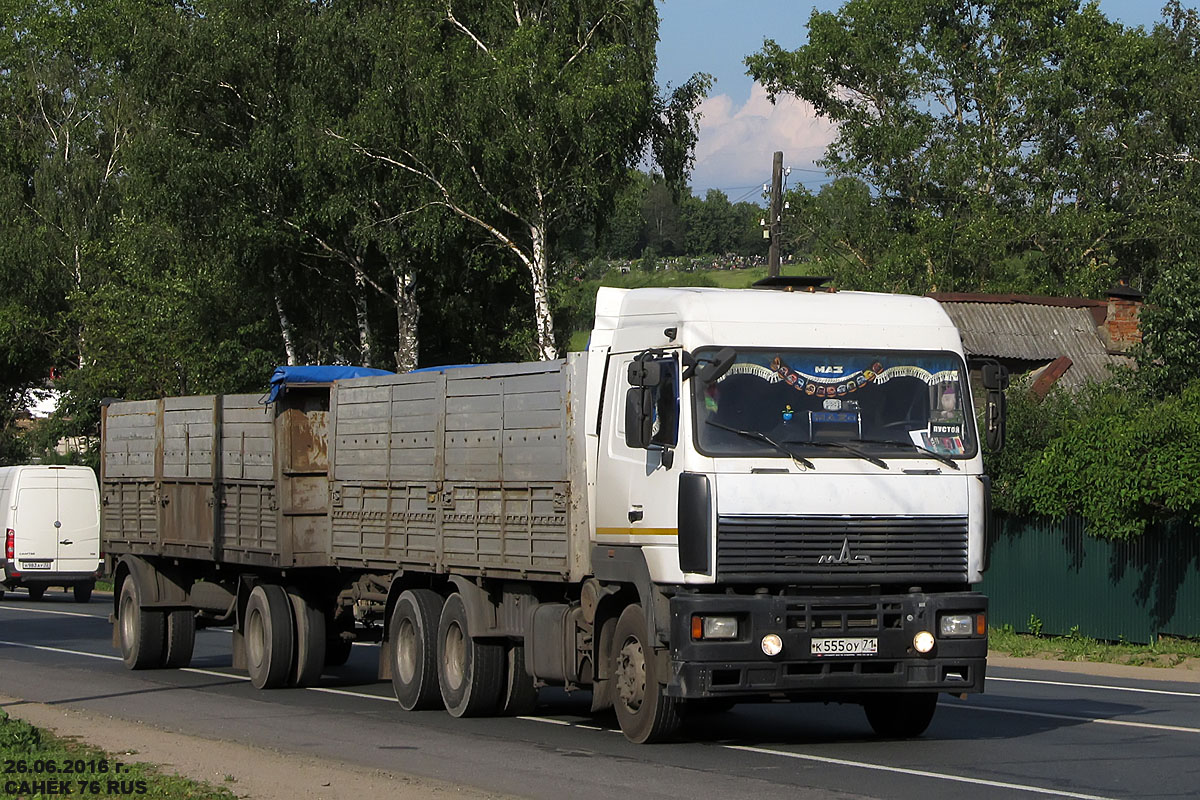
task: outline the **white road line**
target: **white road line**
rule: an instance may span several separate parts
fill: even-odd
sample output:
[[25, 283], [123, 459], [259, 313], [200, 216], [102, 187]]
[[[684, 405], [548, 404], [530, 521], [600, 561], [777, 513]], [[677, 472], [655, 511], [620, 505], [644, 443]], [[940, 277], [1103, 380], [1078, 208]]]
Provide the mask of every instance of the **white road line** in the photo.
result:
[[1042, 680], [996, 677], [990, 675], [985, 678], [987, 682], [1001, 682], [1031, 684], [1107, 690], [1183, 697], [1200, 698], [1200, 692], [1190, 692], [1120, 686], [1101, 684], [1093, 684], [1059, 681]]
[[26, 643], [0, 640], [0, 645], [5, 645], [36, 650], [97, 658], [107, 660], [114, 660], [118, 661], [122, 660], [120, 657], [108, 655], [98, 654], [40, 645], [34, 645]]
[[90, 614], [79, 612], [71, 612], [47, 609], [39, 609], [9, 606], [10, 605], [0, 605], [0, 610], [24, 611], [22, 612], [81, 617], [107, 621], [107, 615], [102, 615]]
[[1121, 720], [1098, 718], [1079, 715], [1070, 715], [1014, 709], [1007, 709], [989, 706], [971, 705], [969, 706], [947, 706], [953, 708], [959, 708], [1005, 714], [1063, 720], [1096, 724], [1195, 734], [1200, 734], [1200, 728]]
[[724, 744], [720, 746], [731, 750], [783, 757], [807, 761], [845, 766], [897, 774], [901, 774], [967, 784], [985, 786], [1029, 793], [1086, 800], [1113, 800], [1101, 796], [1050, 789], [1029, 785], [960, 776], [946, 773], [941, 773], [842, 759], [758, 747]]

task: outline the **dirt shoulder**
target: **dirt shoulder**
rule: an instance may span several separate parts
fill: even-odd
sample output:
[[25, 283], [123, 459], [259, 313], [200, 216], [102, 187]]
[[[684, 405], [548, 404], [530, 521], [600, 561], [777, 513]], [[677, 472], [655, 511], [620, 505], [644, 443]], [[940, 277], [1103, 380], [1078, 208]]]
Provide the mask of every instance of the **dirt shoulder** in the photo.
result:
[[103, 715], [34, 703], [0, 695], [0, 704], [9, 715], [66, 738], [73, 737], [119, 756], [129, 755], [129, 760], [157, 764], [163, 771], [211, 783], [253, 800], [293, 800], [299, 796], [316, 800], [360, 800], [365, 797], [388, 797], [397, 800], [420, 800], [424, 798], [464, 798], [471, 800], [508, 796], [410, 775], [353, 767], [343, 763], [176, 733]]
[[1173, 667], [1157, 667], [1135, 666], [1114, 663], [1069, 661], [1058, 660], [1048, 653], [1045, 657], [1011, 657], [998, 652], [988, 652], [988, 666], [1024, 669], [1049, 670], [1076, 674], [1120, 678], [1134, 678], [1142, 680], [1200, 683], [1200, 659], [1190, 658]]

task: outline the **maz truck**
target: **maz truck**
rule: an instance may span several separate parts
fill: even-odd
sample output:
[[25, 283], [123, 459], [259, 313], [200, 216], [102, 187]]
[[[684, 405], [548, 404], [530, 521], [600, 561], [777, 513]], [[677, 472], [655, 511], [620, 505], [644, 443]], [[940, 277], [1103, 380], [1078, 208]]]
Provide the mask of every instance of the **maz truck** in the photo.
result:
[[[613, 708], [624, 735], [638, 743], [669, 739], [685, 714], [759, 701], [819, 701], [862, 705], [872, 729], [884, 737], [919, 736], [931, 721], [939, 693], [981, 692], [985, 677], [988, 601], [971, 587], [982, 578], [988, 491], [961, 337], [933, 299], [829, 290], [821, 280], [783, 278], [752, 289], [600, 289], [589, 349], [556, 361], [445, 368], [351, 379], [322, 369], [280, 370], [273, 395], [203, 396], [111, 403], [103, 413], [103, 543], [114, 578], [114, 644], [132, 669], [188, 665], [197, 626], [233, 626], [233, 661], [260, 688], [315, 685], [326, 666], [344, 663], [356, 642], [379, 642], [379, 678], [390, 679], [402, 710], [443, 707], [454, 716], [530, 713], [542, 685], [590, 690], [593, 710]], [[1002, 369], [987, 370], [987, 425], [997, 446], [1002, 435]]]

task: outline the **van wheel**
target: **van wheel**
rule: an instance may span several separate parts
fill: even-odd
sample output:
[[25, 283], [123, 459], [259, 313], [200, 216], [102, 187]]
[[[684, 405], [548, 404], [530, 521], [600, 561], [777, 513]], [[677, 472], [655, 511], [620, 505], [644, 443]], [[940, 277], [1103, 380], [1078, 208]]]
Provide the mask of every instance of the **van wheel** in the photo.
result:
[[287, 593], [295, 622], [296, 652], [295, 664], [287, 683], [292, 686], [307, 687], [315, 686], [319, 681], [326, 660], [326, 640], [325, 615], [302, 596], [297, 588], [289, 587]]
[[193, 655], [196, 629], [195, 620], [195, 612], [190, 609], [182, 609], [172, 611], [166, 614], [166, 628], [165, 651], [163, 658], [163, 666], [167, 668], [183, 668], [189, 666]]
[[45, 586], [29, 586], [27, 590], [31, 601], [42, 601], [45, 591]]
[[253, 685], [259, 689], [274, 689], [285, 685], [291, 673], [295, 637], [291, 612], [291, 604], [282, 588], [271, 584], [259, 584], [252, 590], [246, 608], [244, 628], [247, 668]]
[[440, 698], [438, 659], [438, 628], [443, 605], [442, 597], [430, 589], [404, 590], [394, 606], [389, 625], [389, 636], [392, 658], [392, 682], [395, 695], [402, 709], [409, 711], [437, 708]]
[[917, 737], [924, 733], [931, 722], [936, 710], [937, 693], [919, 693], [917, 694], [887, 694], [865, 700], [863, 704], [869, 723], [877, 735], [886, 738], [901, 739]]
[[122, 657], [127, 668], [135, 670], [160, 667], [163, 658], [166, 629], [166, 621], [164, 612], [140, 608], [141, 598], [134, 575], [128, 575], [122, 583], [119, 600], [117, 625]]
[[93, 584], [77, 584], [73, 586], [73, 593], [75, 602], [80, 603], [88, 603], [92, 597], [93, 588]]
[[672, 737], [678, 729], [681, 721], [678, 700], [666, 695], [657, 673], [652, 634], [648, 631], [644, 612], [639, 604], [627, 606], [618, 619], [613, 643], [614, 661], [611, 672], [613, 684], [612, 691], [615, 712], [622, 731], [629, 740], [638, 744], [664, 741]]
[[504, 687], [504, 645], [471, 639], [466, 608], [462, 596], [455, 592], [446, 601], [440, 617], [438, 631], [438, 675], [442, 699], [447, 710], [454, 717], [486, 716], [496, 713]]

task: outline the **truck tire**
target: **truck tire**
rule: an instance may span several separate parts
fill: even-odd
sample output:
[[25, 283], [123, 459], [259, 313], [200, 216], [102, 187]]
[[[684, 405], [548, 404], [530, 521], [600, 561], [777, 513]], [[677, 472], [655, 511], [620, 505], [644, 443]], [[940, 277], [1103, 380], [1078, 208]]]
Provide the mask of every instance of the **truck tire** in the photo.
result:
[[461, 595], [454, 593], [446, 601], [441, 612], [438, 629], [438, 675], [441, 695], [447, 711], [454, 717], [484, 716], [493, 714], [497, 711], [504, 688], [505, 653], [503, 644], [479, 641], [471, 638], [466, 607]]
[[502, 716], [520, 716], [532, 714], [536, 708], [538, 693], [538, 689], [532, 676], [528, 674], [525, 668], [524, 644], [509, 644], [506, 649], [505, 682], [505, 689], [499, 711]]
[[42, 601], [45, 591], [45, 586], [36, 585], [34, 586], [29, 586], [27, 589], [30, 601]]
[[166, 626], [165, 649], [163, 659], [163, 666], [167, 668], [184, 668], [190, 665], [194, 650], [196, 628], [194, 611], [190, 609], [181, 609], [172, 611], [166, 614]]
[[289, 586], [287, 593], [292, 609], [292, 615], [295, 622], [295, 665], [289, 677], [288, 685], [302, 687], [316, 686], [319, 681], [326, 660], [326, 642], [325, 615], [300, 594], [299, 590]]
[[438, 664], [438, 628], [444, 602], [440, 595], [428, 589], [405, 590], [398, 599], [393, 609], [389, 625], [389, 639], [391, 644], [393, 689], [401, 708], [406, 711], [423, 710], [437, 708], [441, 700]]
[[163, 661], [166, 629], [166, 621], [164, 612], [141, 608], [141, 593], [133, 574], [129, 574], [122, 583], [119, 597], [117, 622], [122, 658], [127, 668], [135, 670], [161, 667]]
[[936, 709], [937, 693], [917, 693], [915, 694], [885, 694], [865, 700], [863, 704], [868, 720], [875, 733], [881, 737], [896, 739], [914, 738], [921, 735], [930, 725]]
[[75, 602], [80, 603], [86, 603], [90, 602], [94, 586], [90, 584], [76, 584], [72, 587]]
[[352, 652], [353, 642], [348, 639], [342, 638], [340, 633], [326, 639], [325, 658], [324, 662], [325, 666], [330, 666], [334, 667], [346, 664]]
[[666, 695], [657, 673], [652, 637], [648, 632], [644, 612], [640, 605], [634, 604], [625, 608], [617, 622], [613, 646], [612, 691], [615, 712], [622, 731], [629, 740], [637, 744], [661, 742], [669, 739], [677, 732], [681, 720], [678, 700]]
[[243, 626], [245, 641], [247, 669], [253, 685], [259, 689], [272, 689], [284, 686], [290, 676], [293, 662], [295, 637], [291, 612], [291, 604], [282, 587], [271, 584], [258, 584], [251, 592], [246, 608], [246, 616]]

